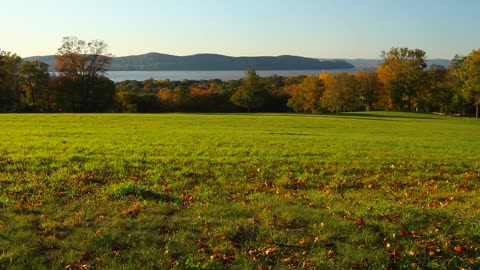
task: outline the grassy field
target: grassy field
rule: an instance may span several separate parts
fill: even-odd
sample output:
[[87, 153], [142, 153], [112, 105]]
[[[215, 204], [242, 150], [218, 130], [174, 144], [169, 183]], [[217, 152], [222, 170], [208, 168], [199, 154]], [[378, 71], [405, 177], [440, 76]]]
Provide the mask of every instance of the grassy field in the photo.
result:
[[480, 120], [404, 113], [371, 112], [322, 115], [267, 114], [157, 114], [106, 114], [0, 115], [0, 269], [333, 269], [480, 269]]

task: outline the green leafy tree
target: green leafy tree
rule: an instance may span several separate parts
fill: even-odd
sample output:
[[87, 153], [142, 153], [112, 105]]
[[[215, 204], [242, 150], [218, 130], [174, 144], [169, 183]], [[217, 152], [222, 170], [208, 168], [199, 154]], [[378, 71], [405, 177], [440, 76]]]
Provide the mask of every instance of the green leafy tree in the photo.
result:
[[54, 97], [52, 91], [48, 88], [49, 84], [50, 76], [48, 70], [48, 66], [46, 63], [38, 61], [24, 61], [20, 68], [20, 76], [22, 80], [22, 88], [26, 96], [26, 101], [27, 105], [31, 107], [32, 111], [36, 111], [47, 112], [50, 110], [50, 105], [51, 101]]
[[462, 92], [465, 82], [465, 76], [463, 66], [465, 60], [465, 56], [455, 55], [451, 62], [446, 75], [446, 83], [448, 88], [452, 91], [453, 95], [451, 102], [451, 106], [454, 111], [461, 115], [465, 115], [465, 104], [466, 102]]
[[472, 51], [465, 59], [463, 64], [463, 68], [465, 77], [465, 82], [462, 89], [463, 91], [463, 95], [466, 100], [470, 100], [474, 105], [476, 109], [475, 115], [478, 119], [480, 112], [479, 108], [480, 104], [480, 49]]
[[0, 51], [0, 112], [10, 112], [21, 111], [22, 104], [21, 103], [21, 94], [19, 83], [19, 69], [21, 62], [21, 58], [15, 54], [1, 50]]
[[445, 67], [437, 65], [432, 65], [426, 72], [426, 79], [427, 85], [424, 93], [424, 97], [425, 105], [429, 111], [438, 111], [443, 114], [451, 110], [452, 106], [452, 102], [454, 95], [454, 90], [448, 86], [448, 71]]
[[260, 82], [259, 76], [256, 73], [254, 69], [250, 68], [247, 71], [247, 78], [243, 79], [242, 83], [234, 93], [231, 98], [230, 101], [234, 104], [240, 107], [245, 108], [249, 112], [253, 109], [259, 108], [263, 105], [264, 101], [264, 90], [263, 86]]
[[285, 85], [283, 77], [277, 75], [261, 78], [265, 91], [265, 98], [264, 103], [262, 109], [269, 112], [283, 112], [287, 111], [287, 105], [289, 97], [284, 91], [284, 87]]
[[189, 104], [191, 99], [190, 94], [190, 90], [187, 86], [181, 85], [179, 86], [178, 86], [173, 90], [174, 94], [173, 99], [174, 104], [177, 109], [177, 110], [184, 111], [186, 110]]
[[358, 94], [359, 94], [359, 101], [365, 110], [369, 111], [375, 109], [376, 104], [378, 103], [381, 97], [382, 93], [383, 86], [378, 77], [377, 73], [374, 71], [368, 71], [364, 69], [363, 70], [355, 72], [354, 75], [356, 81]]

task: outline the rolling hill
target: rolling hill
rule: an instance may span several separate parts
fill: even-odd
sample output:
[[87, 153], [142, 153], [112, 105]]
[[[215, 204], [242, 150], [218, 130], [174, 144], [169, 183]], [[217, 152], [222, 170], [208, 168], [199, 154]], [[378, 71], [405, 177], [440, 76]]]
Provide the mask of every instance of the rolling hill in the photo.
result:
[[[157, 53], [147, 53], [147, 54], [118, 57], [113, 57], [112, 62], [111, 71], [147, 71], [202, 70], [245, 70], [250, 67], [259, 70], [332, 70], [337, 69], [364, 68], [370, 70], [376, 69], [382, 63], [383, 59], [330, 59], [322, 58], [318, 59], [287, 55], [279, 56], [245, 57], [234, 57], [216, 54], [198, 54], [187, 56], [179, 56]], [[56, 64], [53, 54], [46, 56], [36, 56], [24, 58], [27, 60], [39, 60], [48, 64], [51, 70]], [[427, 59], [427, 64], [430, 66], [434, 64], [446, 67], [450, 66], [450, 60], [446, 59]]]
[[[233, 57], [215, 54], [199, 54], [187, 56], [179, 56], [157, 53], [146, 53], [148, 54], [120, 57], [113, 57], [112, 64], [109, 70], [114, 71], [145, 71], [202, 70], [245, 70], [250, 67], [259, 70], [311, 70], [348, 69], [353, 68], [355, 66], [343, 60], [321, 60], [313, 58], [286, 55], [280, 56], [244, 57]], [[28, 60], [39, 60], [47, 63], [51, 68], [56, 65], [54, 56], [37, 56], [25, 58]]]

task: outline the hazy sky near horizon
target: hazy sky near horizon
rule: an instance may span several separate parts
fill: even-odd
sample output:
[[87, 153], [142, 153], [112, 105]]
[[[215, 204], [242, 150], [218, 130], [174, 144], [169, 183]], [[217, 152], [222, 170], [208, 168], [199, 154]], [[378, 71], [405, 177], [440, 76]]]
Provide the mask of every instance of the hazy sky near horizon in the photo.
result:
[[14, 53], [22, 57], [55, 54], [64, 36], [75, 36], [83, 40], [101, 39], [108, 44], [110, 53], [120, 56], [157, 52], [178, 55], [189, 55], [199, 53], [214, 53], [237, 56], [281, 55], [285, 54], [319, 58], [379, 58], [380, 51], [396, 47], [418, 48], [426, 51], [428, 59], [443, 58], [450, 59], [456, 54], [467, 55], [471, 50], [480, 48], [480, 1], [476, 0], [302, 0], [89, 0], [78, 1], [63, 0], [4, 0], [1, 5], [0, 28], [0, 49]]

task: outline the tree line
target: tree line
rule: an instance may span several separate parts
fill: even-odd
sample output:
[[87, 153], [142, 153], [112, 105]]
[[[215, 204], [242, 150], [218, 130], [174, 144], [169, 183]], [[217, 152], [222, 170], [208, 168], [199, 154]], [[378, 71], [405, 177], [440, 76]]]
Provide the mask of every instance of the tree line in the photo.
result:
[[396, 48], [380, 52], [384, 62], [375, 70], [363, 70], [352, 73], [343, 72], [335, 74], [325, 72], [316, 76], [281, 77], [277, 76], [261, 77], [252, 69], [247, 69], [247, 75], [244, 79], [227, 81], [217, 80], [194, 81], [190, 80], [177, 81], [163, 80], [126, 81], [114, 83], [105, 75], [110, 63], [111, 55], [106, 52], [107, 45], [101, 41], [86, 42], [73, 37], [65, 37], [55, 57], [57, 62], [54, 73], [49, 73], [47, 64], [37, 61], [24, 61], [18, 56], [9, 52], [0, 51], [0, 112], [293, 112], [315, 113], [320, 112], [341, 112], [375, 110], [385, 110], [427, 112], [437, 112], [443, 114], [474, 115], [479, 116], [480, 96], [480, 50], [475, 50], [466, 56], [455, 56], [448, 68], [436, 65], [428, 67], [426, 63], [426, 53], [420, 49]]
[[101, 41], [86, 42], [75, 37], [65, 37], [55, 56], [58, 65], [54, 69], [55, 73], [49, 73], [47, 64], [39, 61], [25, 61], [15, 54], [0, 50], [0, 112], [105, 112], [110, 111], [114, 103], [115, 89], [115, 84], [105, 76], [110, 63], [111, 56], [106, 52], [107, 45]]

